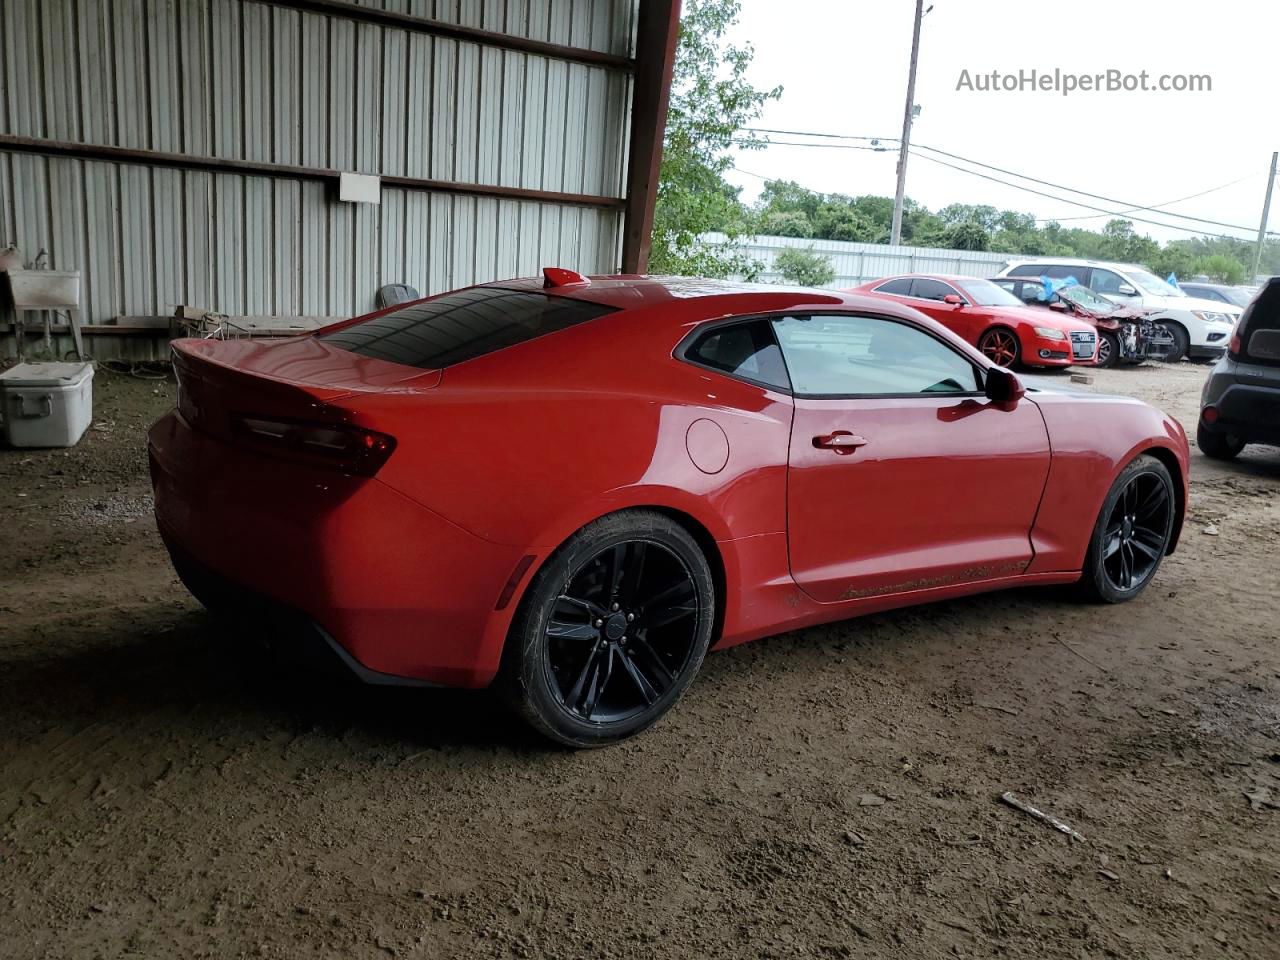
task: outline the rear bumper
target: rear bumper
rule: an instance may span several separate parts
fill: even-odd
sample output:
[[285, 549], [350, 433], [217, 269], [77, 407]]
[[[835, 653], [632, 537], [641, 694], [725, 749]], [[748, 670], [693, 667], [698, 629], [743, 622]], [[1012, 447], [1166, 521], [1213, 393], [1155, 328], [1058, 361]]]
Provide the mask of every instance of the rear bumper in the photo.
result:
[[1218, 410], [1216, 423], [1208, 424], [1201, 418], [1201, 426], [1212, 434], [1236, 436], [1244, 442], [1280, 445], [1280, 387], [1268, 387], [1255, 384], [1233, 383], [1218, 392], [1210, 404]]
[[447, 686], [484, 687], [496, 672], [512, 609], [496, 610], [497, 601], [523, 553], [477, 538], [375, 479], [360, 478], [267, 457], [193, 430], [175, 412], [159, 420], [148, 436], [158, 527], [175, 557], [183, 557], [209, 581], [229, 585], [230, 603], [268, 603], [271, 618], [283, 610], [352, 659], [347, 667], [376, 683], [400, 678]]
[[352, 677], [366, 684], [427, 687], [440, 686], [428, 681], [382, 673], [366, 667], [322, 627], [304, 614], [220, 576], [191, 557], [162, 532], [162, 536], [180, 579], [192, 594], [214, 613], [227, 617], [246, 627], [272, 653], [284, 660], [324, 674]]
[[1219, 345], [1193, 345], [1188, 347], [1187, 354], [1189, 357], [1206, 359], [1217, 359], [1226, 354], [1226, 344]]

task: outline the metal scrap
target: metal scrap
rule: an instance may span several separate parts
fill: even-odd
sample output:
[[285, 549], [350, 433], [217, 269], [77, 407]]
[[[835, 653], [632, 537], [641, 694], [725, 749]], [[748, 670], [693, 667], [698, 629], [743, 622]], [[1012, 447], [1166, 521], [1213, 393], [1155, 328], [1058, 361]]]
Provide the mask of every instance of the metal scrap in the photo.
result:
[[1078, 841], [1084, 842], [1085, 838], [1065, 822], [1021, 800], [1011, 792], [1004, 792], [999, 798], [1002, 802], [1011, 807], [1027, 814]]

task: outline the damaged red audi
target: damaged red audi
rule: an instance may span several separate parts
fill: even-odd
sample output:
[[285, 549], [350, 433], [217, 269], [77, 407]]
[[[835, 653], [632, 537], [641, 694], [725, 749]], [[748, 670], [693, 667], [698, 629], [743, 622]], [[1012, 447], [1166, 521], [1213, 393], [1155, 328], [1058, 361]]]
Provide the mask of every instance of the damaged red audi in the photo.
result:
[[1143, 591], [1179, 538], [1187, 497], [1188, 443], [1179, 423], [1137, 400], [1028, 385], [926, 315], [886, 297], [677, 278], [591, 277], [549, 268], [546, 277], [482, 285], [394, 307], [305, 335], [277, 340], [185, 340], [174, 343], [179, 404], [149, 432], [157, 522], [181, 579], [206, 607], [254, 621], [274, 644], [321, 652], [368, 683], [497, 688], [538, 731], [563, 744], [594, 747], [634, 735], [659, 719], [688, 688], [707, 652], [767, 635], [876, 611], [1030, 584], [1068, 584], [1093, 601], [1127, 601]]

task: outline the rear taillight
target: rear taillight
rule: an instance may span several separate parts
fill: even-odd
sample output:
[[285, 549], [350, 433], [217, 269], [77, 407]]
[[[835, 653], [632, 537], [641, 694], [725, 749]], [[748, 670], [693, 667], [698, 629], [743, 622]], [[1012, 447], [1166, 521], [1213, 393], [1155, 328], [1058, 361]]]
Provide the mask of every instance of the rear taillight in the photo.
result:
[[1205, 424], [1212, 425], [1218, 421], [1219, 417], [1219, 413], [1215, 406], [1207, 406], [1202, 410], [1201, 415], [1202, 419]]
[[1235, 333], [1231, 339], [1228, 352], [1233, 359], [1238, 357], [1242, 350], [1242, 339], [1239, 333]]
[[396, 448], [396, 439], [389, 435], [349, 425], [287, 420], [247, 414], [233, 416], [232, 420], [237, 437], [266, 452], [360, 476], [374, 476]]

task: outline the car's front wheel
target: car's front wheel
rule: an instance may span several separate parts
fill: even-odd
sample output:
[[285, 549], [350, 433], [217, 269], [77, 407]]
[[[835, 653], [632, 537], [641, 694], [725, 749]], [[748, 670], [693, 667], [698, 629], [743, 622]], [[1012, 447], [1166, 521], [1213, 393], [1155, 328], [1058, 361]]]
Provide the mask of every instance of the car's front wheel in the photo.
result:
[[1096, 366], [1104, 368], [1111, 368], [1116, 366], [1120, 359], [1120, 343], [1115, 334], [1105, 331], [1099, 331], [1099, 340], [1097, 349]]
[[1171, 322], [1161, 324], [1172, 339], [1172, 346], [1168, 355], [1164, 358], [1165, 362], [1174, 363], [1178, 362], [1186, 357], [1190, 344], [1189, 334], [1180, 324]]
[[1246, 444], [1234, 435], [1214, 433], [1206, 429], [1201, 423], [1197, 428], [1197, 445], [1204, 455], [1211, 458], [1221, 460], [1232, 460], [1241, 453]]
[[1096, 602], [1115, 603], [1126, 601], [1138, 595], [1151, 581], [1165, 556], [1172, 536], [1176, 514], [1176, 499], [1173, 479], [1167, 467], [1153, 455], [1141, 455], [1133, 460], [1120, 474], [1109, 491], [1096, 522], [1088, 548], [1083, 576], [1079, 585], [1085, 598]]
[[1021, 359], [1021, 346], [1016, 333], [1011, 329], [1004, 327], [995, 327], [983, 333], [978, 342], [978, 349], [998, 366], [1013, 369]]
[[690, 533], [666, 515], [646, 510], [628, 510], [602, 518], [579, 530], [553, 554], [531, 582], [509, 632], [499, 684], [518, 713], [543, 735], [570, 747], [593, 747], [613, 743], [646, 729], [666, 713], [692, 681], [710, 644], [715, 618], [715, 587], [708, 561]]

